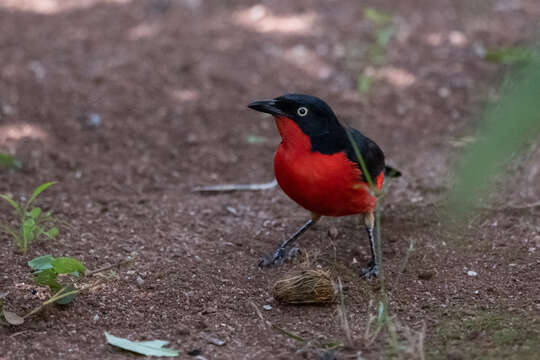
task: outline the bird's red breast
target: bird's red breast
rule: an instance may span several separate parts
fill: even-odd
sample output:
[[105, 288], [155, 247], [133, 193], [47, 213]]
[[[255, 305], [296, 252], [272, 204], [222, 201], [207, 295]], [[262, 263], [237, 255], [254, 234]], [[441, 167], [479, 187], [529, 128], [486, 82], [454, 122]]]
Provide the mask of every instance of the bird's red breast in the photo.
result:
[[[276, 116], [275, 120], [282, 139], [274, 158], [274, 167], [276, 179], [284, 192], [297, 203], [308, 210], [323, 216], [340, 216], [371, 212], [375, 209], [376, 198], [369, 189], [369, 185], [362, 180], [362, 173], [356, 164], [348, 159], [344, 151], [337, 152], [333, 154], [323, 154], [319, 152], [313, 152], [309, 136], [303, 133], [299, 126], [292, 120], [284, 116]], [[377, 188], [381, 189], [384, 179], [384, 171], [376, 177]]]

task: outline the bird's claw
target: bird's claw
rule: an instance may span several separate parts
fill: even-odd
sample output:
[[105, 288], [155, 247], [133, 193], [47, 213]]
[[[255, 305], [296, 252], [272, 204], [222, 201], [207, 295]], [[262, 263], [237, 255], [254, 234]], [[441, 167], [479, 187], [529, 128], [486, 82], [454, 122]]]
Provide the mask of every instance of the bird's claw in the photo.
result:
[[366, 267], [362, 269], [362, 274], [361, 274], [365, 279], [369, 280], [373, 278], [374, 277], [378, 277], [379, 275], [379, 269], [377, 264], [373, 262], [370, 262]]
[[260, 267], [265, 267], [275, 265], [281, 265], [286, 259], [294, 257], [299, 251], [299, 249], [293, 246], [286, 254], [286, 250], [284, 247], [280, 247], [274, 252], [272, 256], [264, 256], [261, 260], [258, 265]]

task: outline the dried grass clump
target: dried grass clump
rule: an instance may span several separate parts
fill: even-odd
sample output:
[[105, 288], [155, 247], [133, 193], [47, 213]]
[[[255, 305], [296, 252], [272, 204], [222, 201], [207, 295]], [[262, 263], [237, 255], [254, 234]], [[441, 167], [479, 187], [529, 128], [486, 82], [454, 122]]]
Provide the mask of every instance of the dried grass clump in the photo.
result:
[[337, 287], [332, 280], [329, 272], [322, 270], [303, 270], [288, 275], [284, 278], [276, 282], [273, 288], [273, 295], [276, 300], [283, 303], [292, 304], [326, 304], [335, 302], [337, 297], [338, 292]]

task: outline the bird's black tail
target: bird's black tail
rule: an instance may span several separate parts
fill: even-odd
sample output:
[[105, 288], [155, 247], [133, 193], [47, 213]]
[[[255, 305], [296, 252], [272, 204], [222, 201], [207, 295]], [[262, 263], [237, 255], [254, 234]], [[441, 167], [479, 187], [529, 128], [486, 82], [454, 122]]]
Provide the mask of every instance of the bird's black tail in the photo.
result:
[[385, 176], [392, 178], [396, 178], [401, 176], [402, 175], [400, 171], [394, 168], [389, 166], [385, 166]]

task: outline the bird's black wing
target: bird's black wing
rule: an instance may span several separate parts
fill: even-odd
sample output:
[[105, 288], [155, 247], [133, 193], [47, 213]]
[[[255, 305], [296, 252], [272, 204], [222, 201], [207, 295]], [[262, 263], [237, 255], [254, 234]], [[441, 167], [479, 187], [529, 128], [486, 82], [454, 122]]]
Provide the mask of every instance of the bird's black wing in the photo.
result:
[[[360, 153], [373, 182], [381, 172], [385, 171], [385, 165], [384, 154], [377, 144], [357, 130], [349, 127], [348, 129]], [[362, 167], [352, 144], [347, 140], [346, 149], [346, 154], [349, 160], [356, 163], [360, 170], [362, 171]], [[364, 175], [363, 177], [366, 182], [367, 180]]]

